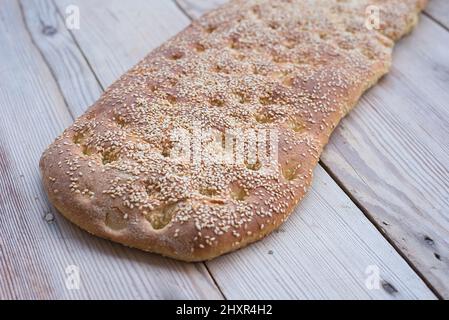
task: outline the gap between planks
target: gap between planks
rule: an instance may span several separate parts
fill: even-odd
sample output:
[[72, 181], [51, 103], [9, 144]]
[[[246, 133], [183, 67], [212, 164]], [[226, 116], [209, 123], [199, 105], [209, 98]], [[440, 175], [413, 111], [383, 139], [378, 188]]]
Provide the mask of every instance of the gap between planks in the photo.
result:
[[[403, 254], [387, 234], [382, 229], [376, 222], [365, 207], [354, 197], [344, 185], [337, 177], [328, 166], [327, 166], [320, 160], [318, 165], [322, 167], [327, 174], [331, 177], [338, 186], [349, 198], [354, 204], [363, 214], [367, 219], [378, 231], [398, 253], [406, 262], [411, 268], [426, 285], [438, 299], [442, 300], [442, 297], [435, 289], [430, 283], [423, 275], [411, 262], [405, 254]], [[183, 5], [179, 2], [184, 0], [172, 0], [180, 11], [187, 17], [192, 21], [194, 20], [206, 12], [201, 13], [194, 10], [193, 12], [189, 12], [185, 3]], [[212, 278], [213, 278], [216, 285], [224, 296], [224, 294], [206, 263], [205, 265]], [[215, 6], [215, 3], [211, 5], [211, 6]]]
[[339, 187], [349, 198], [354, 204], [363, 214], [386, 240], [396, 251], [404, 260], [409, 266], [421, 279], [432, 292], [440, 300], [444, 299], [442, 296], [434, 287], [422, 273], [402, 251], [396, 244], [390, 236], [383, 229], [369, 212], [369, 211], [349, 190], [344, 184], [321, 159], [319, 162], [321, 166], [332, 179]]
[[444, 28], [448, 31], [449, 31], [449, 1], [447, 0], [429, 0], [428, 6], [427, 7], [425, 11], [424, 11], [426, 15]]
[[[71, 30], [66, 27], [66, 30], [71, 37], [71, 39], [75, 45], [84, 60], [88, 67], [91, 73], [95, 79], [98, 85], [101, 89], [104, 92], [106, 88], [104, 87], [96, 73], [95, 73], [93, 68], [90, 62], [81, 48], [79, 43]], [[62, 21], [64, 20], [64, 16], [57, 5], [56, 6], [55, 0], [49, 0], [53, 5], [57, 13]], [[47, 60], [45, 60], [49, 68], [51, 69], [51, 65], [49, 64]], [[56, 82], [58, 80], [57, 79], [55, 75], [54, 76]], [[70, 109], [68, 105], [65, 106], [69, 109]], [[20, 2], [23, 0], [19, 0]]]
[[53, 69], [42, 51], [35, 41], [34, 37], [32, 35], [31, 31], [29, 30], [27, 22], [25, 17], [25, 13], [22, 2], [23, 1], [19, 0], [17, 2], [20, 10], [20, 14], [22, 21], [22, 22], [27, 33], [33, 46], [37, 51], [46, 65], [51, 75], [54, 80], [64, 102], [64, 104], [68, 112], [71, 116], [74, 121], [75, 117], [71, 109], [68, 107], [68, 103], [60, 85], [59, 81], [58, 81]]
[[[449, 25], [447, 25], [440, 20], [434, 17], [433, 15], [426, 11], [424, 11], [423, 14], [424, 15], [428, 17], [431, 20], [437, 25], [439, 26], [448, 32], [449, 32]], [[449, 5], [449, 2], [448, 3]]]

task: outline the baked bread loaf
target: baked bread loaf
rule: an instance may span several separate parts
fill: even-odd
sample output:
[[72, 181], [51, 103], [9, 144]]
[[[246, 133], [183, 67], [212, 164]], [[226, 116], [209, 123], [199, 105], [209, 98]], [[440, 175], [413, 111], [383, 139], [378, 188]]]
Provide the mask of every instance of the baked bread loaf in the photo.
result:
[[[307, 191], [312, 181], [312, 172], [333, 130], [366, 90], [388, 71], [394, 42], [411, 30], [425, 4], [424, 0], [234, 0], [194, 22], [186, 29], [151, 53], [110, 87], [94, 105], [69, 128], [44, 152], [40, 164], [44, 185], [52, 203], [69, 220], [91, 233], [129, 246], [185, 261], [207, 260], [242, 247], [263, 237], [283, 223]], [[371, 13], [375, 14], [379, 8], [379, 29], [369, 27]], [[214, 139], [207, 133], [209, 129], [233, 137]], [[184, 142], [184, 151], [173, 157], [174, 147]], [[214, 161], [217, 154], [225, 155], [229, 161]], [[255, 146], [259, 152], [251, 159], [249, 149]], [[237, 148], [239, 137], [245, 141]], [[227, 140], [236, 142], [227, 148]], [[270, 147], [261, 149], [261, 141]], [[269, 161], [261, 162], [266, 154]]]

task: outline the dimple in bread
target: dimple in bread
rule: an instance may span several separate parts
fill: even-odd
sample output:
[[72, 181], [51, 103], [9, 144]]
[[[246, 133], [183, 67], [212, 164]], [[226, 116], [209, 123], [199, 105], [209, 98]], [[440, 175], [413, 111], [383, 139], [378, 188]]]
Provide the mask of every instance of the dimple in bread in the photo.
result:
[[[44, 185], [51, 201], [60, 212], [71, 221], [91, 233], [129, 246], [185, 261], [207, 260], [242, 247], [263, 237], [283, 223], [308, 190], [312, 180], [312, 172], [329, 137], [338, 123], [356, 103], [364, 91], [389, 70], [393, 43], [411, 30], [425, 4], [424, 0], [347, 0], [343, 1], [273, 0], [235, 0], [195, 21], [186, 29], [151, 53], [110, 87], [95, 104], [56, 140], [43, 154], [40, 164]], [[221, 131], [239, 129], [276, 130], [278, 139], [276, 170], [268, 174], [257, 164], [246, 162], [207, 163], [180, 162], [168, 155], [173, 147], [172, 132], [178, 128], [191, 129], [193, 123], [198, 128], [211, 128]], [[371, 5], [379, 7], [380, 29], [366, 27], [366, 8]]]

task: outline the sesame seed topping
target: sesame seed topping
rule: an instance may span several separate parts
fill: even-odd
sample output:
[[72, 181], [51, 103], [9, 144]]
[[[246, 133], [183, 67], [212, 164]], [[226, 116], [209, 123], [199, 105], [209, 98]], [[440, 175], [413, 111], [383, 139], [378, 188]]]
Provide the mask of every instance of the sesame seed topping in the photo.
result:
[[[261, 0], [256, 7], [252, 1], [235, 1], [201, 18], [180, 34], [155, 50], [109, 88], [93, 108], [75, 122], [46, 152], [46, 157], [60, 159], [48, 178], [55, 194], [67, 190], [73, 198], [121, 209], [123, 219], [138, 217], [154, 229], [175, 228], [173, 238], [180, 237], [179, 226], [188, 225], [194, 228], [194, 247], [214, 246], [226, 234], [233, 235], [233, 247], [245, 243], [243, 238], [263, 233], [256, 231], [273, 228], [290, 213], [292, 206], [308, 191], [312, 178], [312, 172], [331, 133], [340, 120], [354, 105], [354, 96], [358, 96], [388, 69], [394, 40], [407, 31], [401, 16], [415, 14], [415, 0], [406, 0], [401, 7], [385, 1], [378, 3], [385, 14], [386, 26], [383, 30], [370, 30], [365, 27], [365, 9], [368, 1], [331, 1], [318, 5], [310, 5], [308, 1], [293, 0], [283, 1]], [[271, 139], [263, 133], [277, 131], [276, 150], [277, 156], [270, 164], [275, 170], [266, 170], [259, 158], [252, 162], [246, 154], [253, 144], [260, 148], [258, 135], [262, 141]], [[226, 153], [231, 158], [243, 157], [241, 162], [212, 162], [217, 153], [224, 152], [226, 141], [215, 141], [209, 129], [224, 133], [238, 130], [248, 140]], [[195, 144], [187, 145], [192, 154], [188, 161], [180, 162], [172, 156], [179, 139], [190, 139], [197, 131], [201, 132], [201, 161], [195, 161]], [[182, 136], [174, 137], [173, 131], [184, 129]]]

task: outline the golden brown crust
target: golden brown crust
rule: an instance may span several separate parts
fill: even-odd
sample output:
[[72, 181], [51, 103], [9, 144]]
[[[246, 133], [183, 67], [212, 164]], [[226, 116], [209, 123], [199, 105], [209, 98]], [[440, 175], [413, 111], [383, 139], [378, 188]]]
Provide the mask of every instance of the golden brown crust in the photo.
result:
[[[69, 220], [93, 234], [133, 247], [186, 261], [207, 260], [242, 247], [263, 237], [283, 223], [306, 192], [312, 180], [312, 172], [331, 133], [343, 116], [355, 105], [361, 94], [387, 72], [390, 64], [393, 42], [411, 30], [426, 1], [418, 0], [327, 1], [289, 0], [235, 0], [203, 17], [153, 52], [109, 88], [97, 103], [46, 150], [40, 163], [45, 188], [53, 204]], [[189, 133], [200, 128], [212, 128], [224, 133], [230, 130], [276, 133], [279, 137], [277, 162], [270, 163], [276, 170], [268, 171], [258, 163], [239, 162], [211, 163], [205, 161], [218, 149], [212, 144], [212, 154], [205, 154], [201, 161], [180, 162], [169, 155], [175, 142], [171, 133], [180, 127]], [[368, 4], [380, 7], [381, 31], [365, 28], [365, 12]]]

